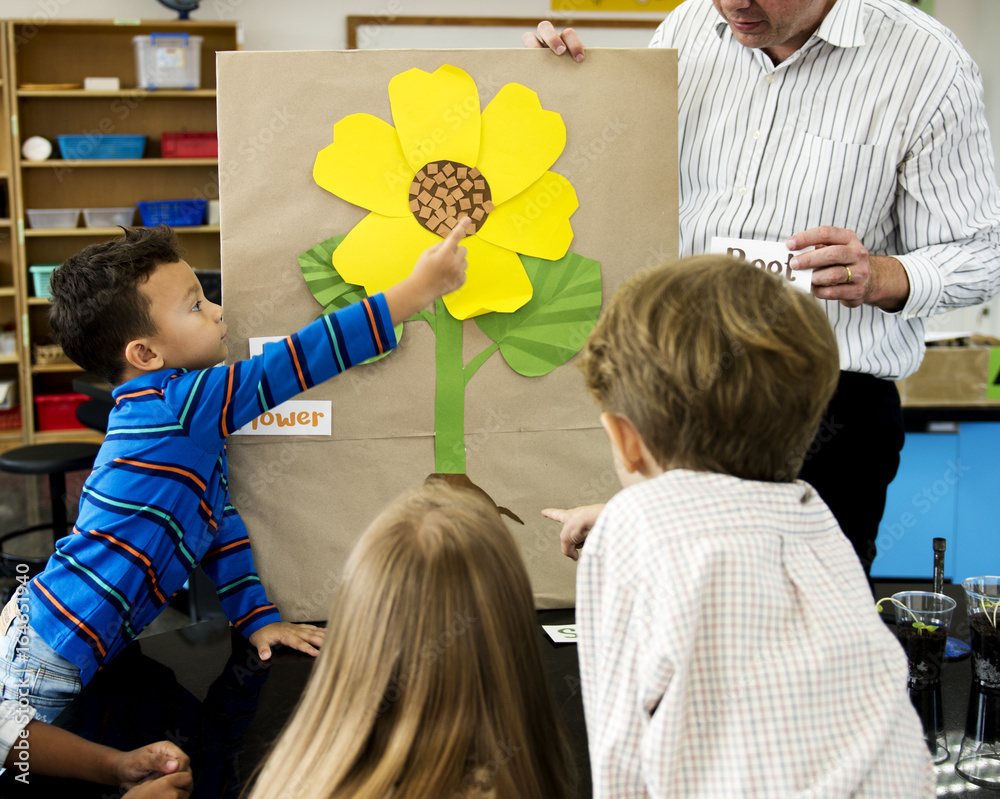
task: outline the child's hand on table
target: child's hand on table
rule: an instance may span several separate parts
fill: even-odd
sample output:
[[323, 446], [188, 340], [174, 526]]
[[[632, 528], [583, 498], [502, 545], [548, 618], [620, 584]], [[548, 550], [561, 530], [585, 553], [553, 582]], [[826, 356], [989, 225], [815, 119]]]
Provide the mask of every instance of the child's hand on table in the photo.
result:
[[579, 551], [583, 546], [585, 540], [603, 508], [603, 503], [569, 509], [560, 509], [550, 508], [542, 510], [542, 515], [563, 524], [560, 536], [561, 551], [566, 556], [575, 561], [579, 559]]
[[131, 789], [124, 794], [123, 799], [187, 799], [190, 795], [193, 788], [193, 779], [191, 771], [186, 771], [153, 777]]
[[282, 644], [313, 656], [318, 655], [318, 647], [322, 644], [325, 633], [325, 629], [309, 624], [295, 624], [287, 622], [274, 622], [259, 629], [249, 636], [249, 642], [257, 648], [259, 657], [264, 661], [268, 660], [271, 655], [271, 646], [275, 644]]

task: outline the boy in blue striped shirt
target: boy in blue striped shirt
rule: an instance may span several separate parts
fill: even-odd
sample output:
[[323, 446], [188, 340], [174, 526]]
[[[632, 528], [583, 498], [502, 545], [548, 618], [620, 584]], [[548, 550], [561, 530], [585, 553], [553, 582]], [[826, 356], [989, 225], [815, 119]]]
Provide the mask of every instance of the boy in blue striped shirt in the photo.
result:
[[321, 627], [284, 622], [268, 599], [255, 569], [246, 528], [229, 500], [226, 437], [265, 411], [348, 368], [395, 346], [394, 326], [439, 297], [460, 287], [465, 279], [465, 249], [458, 245], [468, 223], [463, 220], [446, 240], [422, 253], [409, 277], [383, 292], [318, 320], [280, 342], [266, 345], [261, 355], [227, 366], [216, 366], [229, 354], [221, 307], [207, 301], [170, 228], [127, 229], [122, 240], [89, 246], [65, 262], [51, 277], [51, 326], [67, 354], [80, 366], [110, 382], [115, 403], [103, 445], [82, 492], [74, 533], [60, 540], [45, 569], [11, 600], [0, 619], [0, 675], [5, 699], [27, 698], [41, 720], [50, 722], [103, 665], [116, 656], [161, 611], [199, 563], [214, 582], [225, 614], [267, 660], [272, 645], [283, 644], [315, 656], [324, 636]]

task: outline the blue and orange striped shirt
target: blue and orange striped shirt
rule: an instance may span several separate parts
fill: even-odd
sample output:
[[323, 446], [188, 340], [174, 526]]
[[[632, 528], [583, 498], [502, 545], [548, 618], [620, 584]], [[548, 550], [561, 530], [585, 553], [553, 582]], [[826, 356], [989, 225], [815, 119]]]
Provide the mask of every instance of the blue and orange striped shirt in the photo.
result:
[[226, 437], [264, 412], [312, 386], [397, 345], [385, 298], [380, 293], [330, 315], [324, 316], [284, 340], [265, 345], [263, 354], [235, 364], [202, 370], [169, 369], [137, 377], [116, 388], [107, 436], [81, 494], [78, 518], [72, 534], [59, 540], [45, 570], [30, 583], [29, 624], [53, 649], [79, 667], [84, 684], [151, 622], [199, 564], [214, 582], [226, 616], [246, 636], [281, 617], [268, 599], [254, 566], [247, 529], [229, 497]]

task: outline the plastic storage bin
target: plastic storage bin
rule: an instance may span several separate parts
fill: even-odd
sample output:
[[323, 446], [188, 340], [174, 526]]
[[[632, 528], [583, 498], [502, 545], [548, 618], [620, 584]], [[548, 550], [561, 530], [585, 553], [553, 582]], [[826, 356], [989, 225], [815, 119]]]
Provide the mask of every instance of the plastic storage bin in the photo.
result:
[[84, 135], [57, 135], [61, 155], [65, 159], [137, 159], [143, 156], [147, 136], [132, 134], [104, 134]]
[[218, 142], [217, 133], [213, 131], [205, 132], [163, 132], [161, 139], [161, 152], [163, 158], [218, 158]]
[[135, 52], [137, 76], [137, 87], [144, 89], [200, 89], [200, 60], [203, 37], [190, 35], [186, 33], [153, 33], [147, 36], [136, 36], [132, 39]]
[[29, 266], [29, 270], [32, 276], [33, 281], [34, 295], [41, 298], [46, 298], [50, 297], [49, 284], [51, 275], [61, 264], [36, 264]]
[[92, 228], [124, 226], [131, 226], [135, 212], [135, 206], [128, 207], [92, 208], [84, 208], [83, 213], [86, 226]]
[[144, 226], [154, 226], [160, 224], [165, 224], [176, 227], [202, 225], [204, 219], [208, 201], [201, 199], [159, 201], [139, 202], [138, 205]]
[[77, 226], [80, 211], [77, 207], [70, 209], [25, 209], [31, 228], [72, 228]]
[[11, 430], [21, 428], [21, 410], [20, 405], [8, 410], [0, 410], [0, 430]]
[[38, 431], [57, 430], [86, 429], [85, 425], [78, 421], [75, 414], [76, 408], [88, 399], [88, 395], [77, 393], [35, 395], [35, 403]]

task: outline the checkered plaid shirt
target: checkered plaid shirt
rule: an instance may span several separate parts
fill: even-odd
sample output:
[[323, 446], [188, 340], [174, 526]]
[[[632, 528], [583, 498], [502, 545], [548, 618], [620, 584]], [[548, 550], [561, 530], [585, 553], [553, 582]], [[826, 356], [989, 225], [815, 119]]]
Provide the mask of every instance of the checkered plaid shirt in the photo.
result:
[[577, 620], [580, 632], [579, 657], [595, 797], [857, 797], [913, 799], [934, 795], [934, 777], [919, 721], [908, 697], [906, 655], [878, 616], [861, 565], [826, 505], [808, 484], [749, 482], [725, 475], [674, 470], [619, 492], [603, 511], [583, 550], [577, 578]]

